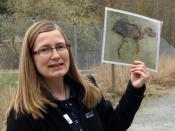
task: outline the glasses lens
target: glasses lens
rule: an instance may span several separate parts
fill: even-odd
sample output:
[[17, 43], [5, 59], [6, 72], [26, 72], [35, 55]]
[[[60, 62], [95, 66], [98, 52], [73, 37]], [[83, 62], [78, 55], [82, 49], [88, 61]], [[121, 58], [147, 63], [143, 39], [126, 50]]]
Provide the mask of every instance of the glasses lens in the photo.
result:
[[63, 43], [59, 44], [56, 46], [54, 47], [56, 48], [46, 47], [38, 50], [38, 53], [41, 55], [47, 55], [53, 52], [54, 48], [57, 52], [58, 53], [63, 52], [64, 51], [70, 47], [68, 44]]
[[45, 54], [49, 54], [49, 53], [51, 50], [51, 48], [44, 48], [39, 50], [39, 54], [42, 54], [40, 55]]

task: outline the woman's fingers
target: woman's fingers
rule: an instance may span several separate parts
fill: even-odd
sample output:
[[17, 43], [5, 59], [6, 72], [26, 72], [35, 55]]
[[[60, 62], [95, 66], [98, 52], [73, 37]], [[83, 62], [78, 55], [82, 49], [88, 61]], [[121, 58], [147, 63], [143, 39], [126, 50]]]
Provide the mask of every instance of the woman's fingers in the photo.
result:
[[146, 69], [144, 63], [140, 61], [138, 61], [134, 62], [131, 66], [131, 72], [137, 71], [138, 70], [145, 71]]
[[134, 61], [132, 65], [131, 66], [131, 70], [130, 68], [131, 74], [131, 80], [132, 84], [136, 87], [140, 87], [147, 81], [148, 75], [148, 71], [147, 71], [144, 63], [140, 61]]
[[144, 62], [136, 60], [132, 63], [138, 65], [139, 64], [144, 65]]

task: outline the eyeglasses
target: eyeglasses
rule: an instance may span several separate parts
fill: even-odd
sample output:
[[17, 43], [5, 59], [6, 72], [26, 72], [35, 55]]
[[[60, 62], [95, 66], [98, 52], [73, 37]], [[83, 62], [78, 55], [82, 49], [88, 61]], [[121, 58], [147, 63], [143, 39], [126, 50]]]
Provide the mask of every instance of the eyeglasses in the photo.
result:
[[31, 52], [34, 54], [43, 55], [48, 55], [52, 54], [54, 49], [55, 49], [57, 53], [60, 53], [65, 51], [65, 50], [70, 48], [70, 44], [64, 43], [60, 43], [62, 44], [59, 44], [54, 47], [44, 47], [38, 50], [39, 51], [35, 51]]

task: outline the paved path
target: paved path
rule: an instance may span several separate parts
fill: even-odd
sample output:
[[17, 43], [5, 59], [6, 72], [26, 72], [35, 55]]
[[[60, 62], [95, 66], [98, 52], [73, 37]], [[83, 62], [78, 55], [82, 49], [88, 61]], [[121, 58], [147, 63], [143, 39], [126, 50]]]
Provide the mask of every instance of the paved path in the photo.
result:
[[131, 126], [128, 130], [129, 131], [175, 131], [175, 88], [173, 88], [170, 92], [170, 94], [159, 98], [150, 98], [144, 99], [144, 100], [141, 107], [137, 113], [133, 122]]

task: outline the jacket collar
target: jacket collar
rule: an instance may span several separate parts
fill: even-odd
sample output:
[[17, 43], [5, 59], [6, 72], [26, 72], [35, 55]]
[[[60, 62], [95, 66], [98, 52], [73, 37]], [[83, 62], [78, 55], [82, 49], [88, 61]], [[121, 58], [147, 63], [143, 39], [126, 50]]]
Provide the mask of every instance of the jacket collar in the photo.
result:
[[[78, 100], [78, 102], [81, 102], [84, 96], [85, 92], [85, 90], [83, 86], [72, 78], [73, 77], [67, 76], [65, 76], [64, 81], [67, 85], [70, 85], [68, 86], [70, 89], [70, 97], [67, 99], [74, 99], [74, 98]], [[56, 104], [59, 100], [53, 97], [51, 93], [48, 91], [46, 91], [46, 95], [49, 100], [55, 103], [56, 101]]]

